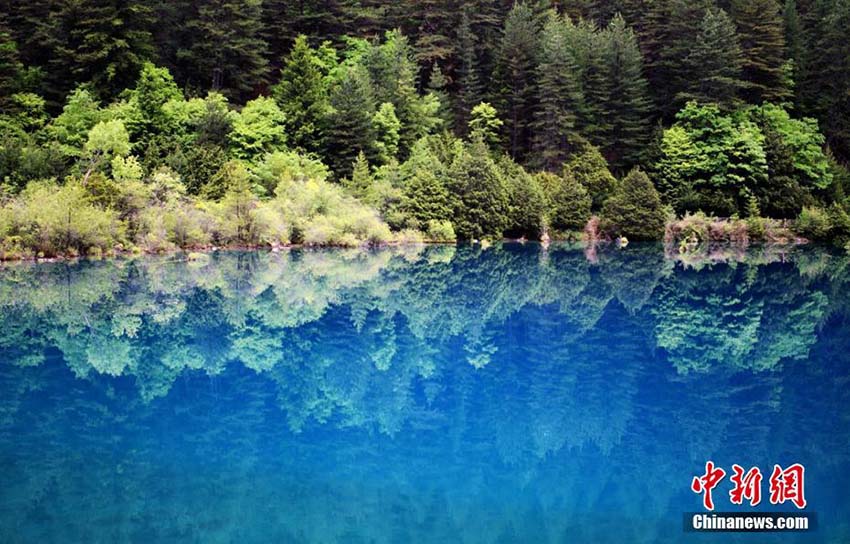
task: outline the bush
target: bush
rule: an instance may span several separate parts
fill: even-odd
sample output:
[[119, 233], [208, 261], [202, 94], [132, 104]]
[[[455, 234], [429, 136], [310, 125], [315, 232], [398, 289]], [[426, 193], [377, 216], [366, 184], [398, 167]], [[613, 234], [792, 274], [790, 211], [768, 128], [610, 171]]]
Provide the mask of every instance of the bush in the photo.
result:
[[796, 220], [794, 228], [795, 232], [804, 237], [811, 240], [820, 241], [828, 239], [832, 227], [829, 214], [826, 210], [816, 207], [804, 207]]
[[607, 199], [602, 209], [602, 229], [612, 235], [622, 235], [630, 239], [641, 240], [659, 240], [663, 232], [666, 220], [667, 212], [661, 203], [659, 195], [652, 183], [646, 174], [638, 168], [634, 168], [618, 186], [612, 196]]
[[430, 241], [437, 242], [454, 242], [457, 238], [453, 228], [451, 222], [447, 220], [440, 221], [436, 220], [429, 220], [427, 226], [427, 236]]
[[93, 248], [110, 253], [114, 245], [125, 243], [125, 228], [115, 211], [101, 209], [92, 204], [90, 196], [82, 185], [75, 182], [60, 187], [51, 182], [31, 182], [18, 198], [5, 206], [0, 211], [0, 224], [4, 230], [3, 245], [29, 249], [34, 253], [49, 257], [61, 255], [75, 256], [88, 254]]

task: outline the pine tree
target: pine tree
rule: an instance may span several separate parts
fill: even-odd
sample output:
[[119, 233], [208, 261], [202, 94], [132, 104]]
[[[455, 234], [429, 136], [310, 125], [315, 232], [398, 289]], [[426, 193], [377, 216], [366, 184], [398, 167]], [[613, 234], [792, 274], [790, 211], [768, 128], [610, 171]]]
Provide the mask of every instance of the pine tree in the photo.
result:
[[154, 23], [153, 12], [146, 2], [139, 0], [124, 2], [109, 0], [93, 0], [86, 2], [63, 2], [53, 14], [51, 34], [53, 46], [45, 75], [50, 96], [58, 99], [77, 84], [90, 82], [100, 96], [112, 97], [135, 82], [143, 63], [154, 56], [151, 29]]
[[550, 171], [556, 171], [560, 169], [570, 149], [570, 142], [576, 135], [576, 122], [583, 100], [577, 73], [578, 69], [569, 49], [564, 21], [553, 12], [543, 29], [540, 62], [538, 66], [538, 103], [534, 119], [535, 141], [535, 149], [539, 166]]
[[743, 85], [741, 79], [742, 54], [735, 27], [730, 17], [721, 9], [708, 9], [702, 19], [699, 33], [691, 51], [686, 60], [686, 73], [700, 75], [692, 80], [686, 90], [680, 93], [676, 101], [681, 105], [692, 99], [702, 103], [715, 102], [725, 109], [732, 109], [738, 102], [738, 94]]
[[742, 94], [748, 103], [774, 102], [779, 103], [788, 98], [790, 91], [786, 85], [784, 52], [785, 44], [782, 18], [777, 0], [732, 0], [732, 16], [737, 27], [743, 54], [743, 78], [747, 86]]
[[0, 21], [0, 113], [4, 113], [5, 108], [11, 95], [18, 91], [20, 86], [23, 69], [17, 45], [12, 36], [10, 31]]
[[471, 28], [468, 9], [464, 9], [457, 35], [457, 40], [459, 52], [458, 66], [456, 72], [457, 81], [456, 110], [457, 127], [462, 134], [469, 120], [469, 114], [475, 106], [482, 101], [482, 88], [477, 70], [478, 66], [476, 55], [476, 38]]
[[455, 118], [452, 112], [452, 99], [449, 94], [447, 88], [449, 84], [447, 79], [439, 65], [435, 64], [431, 67], [427, 88], [429, 93], [435, 96], [439, 103], [439, 107], [436, 114], [444, 126], [452, 127]]
[[328, 96], [325, 79], [320, 62], [315, 51], [308, 45], [306, 36], [300, 35], [296, 40], [281, 72], [279, 83], [272, 88], [273, 96], [286, 117], [285, 123], [290, 143], [293, 148], [309, 152], [319, 152], [322, 148], [322, 140], [324, 133], [324, 122], [327, 118]]
[[452, 30], [456, 25], [457, 20], [454, 11], [453, 0], [418, 0], [410, 2], [412, 18], [417, 21], [418, 25], [414, 32], [415, 40], [416, 60], [426, 66], [438, 61], [444, 61], [454, 55], [455, 51], [454, 43], [452, 39]]
[[639, 163], [649, 141], [650, 129], [650, 106], [647, 83], [642, 73], [642, 59], [633, 31], [627, 27], [623, 19], [617, 15], [612, 21], [605, 33], [606, 39], [603, 55], [603, 60], [607, 84], [604, 107], [604, 114], [607, 118], [605, 129], [600, 135], [602, 139], [599, 143], [603, 148], [609, 162], [616, 171], [623, 171]]
[[332, 169], [340, 179], [348, 175], [359, 152], [370, 153], [374, 146], [374, 138], [372, 122], [376, 107], [374, 94], [368, 74], [363, 67], [356, 65], [345, 68], [330, 93], [330, 112], [327, 123], [328, 128], [327, 132], [325, 156]]
[[497, 95], [493, 98], [497, 108], [505, 116], [505, 126], [510, 154], [516, 161], [523, 161], [528, 152], [531, 142], [531, 124], [534, 101], [536, 93], [534, 84], [537, 56], [538, 58], [540, 25], [535, 13], [527, 3], [517, 3], [510, 11], [505, 21], [502, 39], [499, 49], [495, 79]]
[[243, 102], [267, 81], [267, 44], [263, 38], [262, 9], [262, 0], [199, 0], [196, 13], [186, 24], [187, 48], [177, 53], [189, 66], [191, 77], [189, 81], [190, 86], [220, 91], [230, 98], [236, 98]]
[[[795, 83], [795, 91], [799, 88], [796, 84], [801, 78], [801, 70], [805, 61], [804, 57], [803, 32], [797, 6], [796, 0], [786, 0], [783, 10], [784, 27], [787, 56], [792, 65], [792, 76]], [[795, 103], [799, 106], [801, 102], [800, 93], [796, 91], [795, 96]]]
[[421, 135], [421, 128], [431, 121], [423, 118], [422, 100], [416, 89], [417, 66], [413, 58], [413, 51], [407, 38], [397, 30], [386, 33], [384, 44], [369, 47], [364, 56], [363, 63], [368, 71], [377, 104], [388, 102], [394, 106], [396, 115], [401, 123], [400, 144], [400, 152], [403, 157], [413, 144]]
[[647, 77], [652, 89], [656, 107], [664, 118], [668, 120], [673, 117], [681, 104], [675, 99], [690, 88], [694, 80], [701, 77], [701, 71], [696, 71], [686, 59], [691, 53], [700, 31], [700, 25], [696, 23], [702, 20], [707, 9], [714, 4], [709, 0], [657, 0], [649, 7], [642, 31], [641, 47], [646, 60]]
[[602, 210], [603, 228], [613, 234], [625, 236], [630, 239], [641, 240], [658, 240], [663, 232], [665, 223], [665, 213], [659, 195], [648, 176], [636, 167], [620, 183], [614, 193], [605, 203]]

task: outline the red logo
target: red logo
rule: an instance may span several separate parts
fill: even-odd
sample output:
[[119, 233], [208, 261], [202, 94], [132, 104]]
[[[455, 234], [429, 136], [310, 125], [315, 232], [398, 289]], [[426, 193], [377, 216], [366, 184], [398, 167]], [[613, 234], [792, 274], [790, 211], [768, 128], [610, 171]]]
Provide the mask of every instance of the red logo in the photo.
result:
[[[779, 465], [775, 465], [769, 480], [770, 503], [776, 505], [783, 504], [787, 501], [792, 503], [799, 509], [804, 509], [807, 504], [804, 491], [805, 483], [804, 478], [805, 470], [802, 464], [796, 463], [783, 470]], [[733, 487], [729, 492], [729, 499], [732, 504], [741, 505], [746, 499], [753, 508], [762, 502], [761, 488], [763, 477], [759, 467], [753, 467], [746, 471], [739, 464], [733, 464], [731, 480]], [[694, 477], [691, 484], [691, 491], [703, 494], [703, 504], [706, 510], [714, 511], [714, 504], [712, 492], [724, 478], [726, 474], [725, 470], [717, 466], [711, 461], [706, 461], [704, 474]]]

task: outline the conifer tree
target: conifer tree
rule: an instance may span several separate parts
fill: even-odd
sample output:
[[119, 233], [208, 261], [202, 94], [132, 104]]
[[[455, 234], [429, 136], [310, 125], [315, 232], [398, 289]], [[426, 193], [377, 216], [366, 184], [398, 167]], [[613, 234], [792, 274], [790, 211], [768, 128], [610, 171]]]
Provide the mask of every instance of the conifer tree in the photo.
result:
[[355, 65], [344, 68], [330, 95], [330, 111], [327, 124], [326, 150], [325, 155], [331, 168], [341, 178], [351, 173], [351, 167], [359, 153], [370, 153], [374, 146], [374, 136], [372, 122], [376, 107], [374, 94], [368, 74], [362, 66]]
[[267, 82], [267, 44], [263, 37], [262, 10], [262, 0], [200, 0], [197, 5], [197, 11], [185, 26], [188, 46], [177, 53], [190, 68], [192, 76], [189, 80], [191, 86], [220, 91], [230, 98], [237, 98], [243, 101], [251, 96], [256, 89]]
[[789, 97], [790, 91], [786, 85], [785, 72], [785, 42], [782, 18], [777, 0], [732, 0], [732, 16], [737, 27], [743, 55], [742, 73], [746, 86], [743, 93], [745, 100], [749, 103], [773, 102], [780, 103]]
[[456, 112], [457, 125], [462, 133], [469, 121], [469, 114], [475, 106], [482, 101], [482, 88], [478, 73], [478, 65], [476, 55], [476, 38], [471, 28], [468, 10], [464, 8], [461, 19], [461, 23], [458, 29], [457, 38], [459, 53], [458, 66], [456, 72], [457, 76]]
[[602, 145], [609, 162], [616, 171], [623, 171], [632, 166], [638, 164], [649, 140], [650, 132], [650, 106], [647, 83], [642, 73], [642, 59], [633, 31], [627, 27], [622, 17], [616, 16], [605, 32], [606, 37], [603, 58], [606, 85], [603, 110], [606, 117], [605, 129], [600, 135]]
[[498, 61], [495, 78], [495, 84], [497, 95], [494, 99], [498, 111], [503, 112], [509, 152], [514, 159], [522, 162], [530, 149], [532, 115], [536, 93], [534, 84], [536, 64], [539, 48], [539, 38], [540, 26], [532, 8], [524, 3], [516, 3], [507, 16], [498, 55]]
[[686, 61], [685, 73], [694, 75], [688, 86], [677, 98], [677, 102], [682, 105], [691, 100], [703, 103], [716, 103], [725, 109], [732, 109], [738, 102], [738, 94], [743, 85], [741, 79], [742, 54], [735, 27], [730, 17], [721, 9], [710, 8], [705, 13], [700, 24], [700, 32]]
[[571, 141], [576, 135], [577, 117], [582, 105], [583, 98], [577, 73], [578, 69], [568, 46], [565, 24], [561, 18], [553, 13], [543, 28], [541, 52], [537, 81], [538, 103], [534, 121], [536, 155], [539, 166], [550, 171], [556, 171], [560, 169], [569, 151]]
[[647, 175], [636, 167], [622, 180], [613, 194], [605, 203], [602, 210], [603, 228], [612, 234], [636, 240], [655, 240], [659, 239], [664, 229], [665, 221], [665, 212], [658, 193]]
[[306, 36], [300, 35], [296, 40], [281, 72], [279, 83], [272, 88], [274, 98], [286, 117], [286, 126], [290, 144], [293, 148], [311, 152], [318, 152], [322, 147], [322, 139], [324, 131], [324, 122], [327, 118], [328, 100], [327, 90], [321, 64], [315, 51], [309, 46]]
[[90, 82], [100, 96], [113, 98], [120, 91], [133, 85], [143, 63], [154, 56], [151, 29], [154, 23], [152, 10], [147, 3], [139, 0], [116, 2], [109, 0], [93, 0], [85, 3], [75, 2], [62, 2], [52, 14], [50, 34], [52, 47], [45, 75], [50, 97], [58, 98], [77, 84]]

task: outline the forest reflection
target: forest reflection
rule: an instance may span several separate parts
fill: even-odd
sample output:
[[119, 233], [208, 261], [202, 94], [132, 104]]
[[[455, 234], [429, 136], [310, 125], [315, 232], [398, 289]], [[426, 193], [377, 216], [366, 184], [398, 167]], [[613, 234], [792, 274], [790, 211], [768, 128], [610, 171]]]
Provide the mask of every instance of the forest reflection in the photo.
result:
[[[354, 526], [361, 541], [392, 542], [400, 527], [451, 540], [461, 530], [475, 542], [511, 541], [511, 534], [546, 535], [534, 541], [560, 541], [566, 533], [604, 541], [605, 529], [572, 526], [593, 504], [639, 504], [642, 515], [668, 516], [672, 500], [692, 497], [680, 480], [709, 456], [733, 450], [744, 457], [730, 462], [781, 461], [793, 439], [807, 445], [793, 460], [817, 459], [810, 480], [847, 468], [847, 365], [850, 349], [850, 259], [845, 255], [806, 247], [789, 252], [759, 251], [701, 262], [670, 259], [655, 245], [593, 251], [578, 246], [505, 244], [488, 248], [438, 246], [364, 251], [221, 252], [193, 262], [177, 256], [109, 261], [7, 266], [0, 272], [0, 460], [13, 470], [2, 479], [4, 506], [25, 505], [36, 519], [40, 508], [72, 508], [84, 495], [86, 512], [101, 508], [124, 520], [108, 532], [109, 539], [130, 539], [143, 526], [159, 539], [170, 535], [132, 516], [152, 516], [153, 502], [178, 534], [222, 535], [173, 513], [199, 507], [211, 480], [220, 488], [215, 510], [197, 516], [240, 517], [248, 502], [263, 516], [262, 504], [283, 500], [274, 493], [292, 493], [292, 508], [272, 515], [289, 516], [304, 534], [276, 534], [280, 541], [348, 541]], [[681, 523], [677, 513], [661, 525], [632, 525], [631, 541], [652, 541]], [[54, 528], [84, 540], [96, 537], [66, 511]], [[426, 513], [405, 502], [426, 496], [418, 506], [442, 521], [449, 511], [453, 523], [428, 526]], [[384, 520], [387, 500], [416, 519]], [[182, 462], [194, 467], [180, 477], [183, 493], [167, 491]], [[345, 512], [338, 524], [318, 522], [329, 507]], [[615, 483], [623, 472], [643, 475], [628, 487]], [[51, 538], [42, 522], [27, 538]], [[226, 465], [225, 480], [212, 480], [209, 472]], [[102, 480], [117, 486], [97, 492], [90, 487]], [[123, 502], [125, 491], [138, 499], [131, 508]], [[522, 503], [512, 512], [507, 495]], [[842, 516], [848, 507], [845, 499], [835, 509]]]

